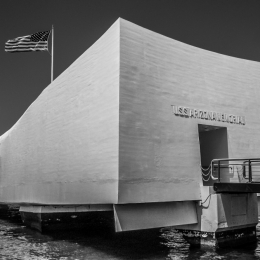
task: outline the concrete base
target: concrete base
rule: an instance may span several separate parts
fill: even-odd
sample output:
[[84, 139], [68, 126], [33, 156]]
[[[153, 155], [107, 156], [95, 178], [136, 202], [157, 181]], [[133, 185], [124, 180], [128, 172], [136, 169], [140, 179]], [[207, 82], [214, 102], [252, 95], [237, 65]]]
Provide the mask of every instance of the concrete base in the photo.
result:
[[0, 204], [0, 213], [4, 212], [9, 210], [9, 208], [7, 204]]
[[21, 212], [22, 222], [27, 226], [42, 232], [54, 230], [82, 229], [83, 228], [92, 228], [98, 225], [99, 227], [106, 226], [110, 226], [114, 228], [113, 212], [90, 212], [88, 213], [84, 212], [80, 212], [75, 214], [69, 213], [41, 213]]
[[32, 206], [24, 207], [24, 206], [20, 208], [20, 213], [24, 224], [29, 227], [37, 230], [43, 232], [53, 230], [58, 230], [84, 228], [91, 228], [95, 226], [109, 226], [114, 229], [114, 223], [113, 212], [110, 208], [92, 207], [85, 206], [77, 207], [61, 207], [45, 206]]
[[9, 209], [8, 205], [2, 204], [0, 206], [0, 218], [8, 216], [8, 213]]
[[254, 243], [256, 240], [256, 226], [258, 223], [258, 207], [256, 194], [249, 193], [225, 194], [216, 194], [211, 187], [201, 187], [202, 195], [202, 201], [197, 204], [197, 210], [198, 224], [190, 225], [176, 226], [175, 228], [183, 233], [184, 238], [192, 245], [203, 245], [223, 247], [234, 246], [238, 246], [244, 244]]
[[20, 220], [19, 207], [18, 205], [14, 204], [9, 205], [5, 204], [0, 204], [0, 218], [5, 219], [10, 219], [15, 220], [13, 219], [17, 220], [15, 221]]
[[180, 230], [184, 238], [187, 242], [193, 246], [199, 246], [204, 245], [212, 247], [222, 247], [220, 248], [229, 247], [235, 247], [243, 245], [251, 244], [257, 241], [256, 236], [256, 228], [257, 227], [253, 226], [252, 227], [248, 227], [244, 228], [229, 230], [228, 231], [210, 232], [195, 231], [187, 230]]

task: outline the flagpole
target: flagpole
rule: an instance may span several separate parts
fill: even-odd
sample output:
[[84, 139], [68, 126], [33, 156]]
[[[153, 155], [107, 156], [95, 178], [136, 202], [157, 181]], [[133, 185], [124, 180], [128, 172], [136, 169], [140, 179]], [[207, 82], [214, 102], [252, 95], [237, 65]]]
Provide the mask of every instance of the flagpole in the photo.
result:
[[53, 82], [53, 63], [54, 49], [54, 27], [52, 24], [52, 44], [51, 59], [51, 82]]

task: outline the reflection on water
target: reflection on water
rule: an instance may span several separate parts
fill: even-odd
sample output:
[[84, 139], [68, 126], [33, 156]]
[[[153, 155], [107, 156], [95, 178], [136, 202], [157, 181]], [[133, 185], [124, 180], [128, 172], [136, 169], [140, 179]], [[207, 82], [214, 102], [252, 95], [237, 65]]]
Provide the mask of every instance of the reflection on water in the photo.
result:
[[210, 259], [221, 259], [232, 260], [236, 259], [243, 260], [260, 259], [260, 239], [257, 244], [253, 245], [242, 248], [218, 249], [214, 248], [210, 248], [207, 246], [201, 246], [200, 248], [192, 247], [183, 239], [181, 234], [174, 230], [168, 229], [161, 229], [161, 237], [165, 239], [165, 244], [168, 248], [168, 256], [164, 259], [172, 259], [176, 260], [183, 259], [187, 259], [191, 260], [196, 259], [202, 259], [206, 260]]
[[[176, 260], [191, 259], [189, 260], [202, 259], [239, 259], [243, 260], [260, 259], [260, 238], [257, 245], [245, 248], [233, 249], [225, 249], [191, 248], [183, 239], [181, 235], [174, 230], [166, 228], [159, 230], [140, 231], [136, 232], [116, 233], [112, 232], [110, 227], [104, 227], [92, 226], [87, 229], [74, 231], [52, 232], [46, 234], [42, 234], [27, 228], [23, 225], [16, 213], [14, 216], [8, 216], [0, 219], [0, 259], [20, 260], [23, 259], [38, 259], [43, 260], [58, 259], [62, 260], [77, 259], [97, 260], [102, 259], [123, 259]], [[260, 237], [260, 228], [258, 228], [258, 237]]]

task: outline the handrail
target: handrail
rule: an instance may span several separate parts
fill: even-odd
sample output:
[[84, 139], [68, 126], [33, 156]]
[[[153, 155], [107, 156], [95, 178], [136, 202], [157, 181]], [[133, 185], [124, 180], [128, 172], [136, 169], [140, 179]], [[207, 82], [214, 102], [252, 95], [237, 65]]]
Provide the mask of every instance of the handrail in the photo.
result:
[[[223, 169], [228, 168], [240, 166], [242, 166], [242, 175], [243, 179], [250, 183], [257, 182], [255, 181], [254, 180], [254, 173], [255, 173], [254, 169], [258, 166], [260, 170], [260, 158], [223, 158], [221, 159], [213, 159], [211, 162], [211, 178], [216, 181], [221, 182], [221, 177], [223, 177]], [[213, 173], [216, 169], [217, 173], [217, 177], [215, 178], [213, 177]], [[260, 175], [258, 175], [259, 179], [258, 182], [260, 182]], [[242, 163], [238, 163], [239, 160]], [[228, 174], [225, 171], [224, 174]], [[237, 168], [237, 172], [239, 172], [238, 170]]]
[[213, 159], [212, 162], [215, 161], [238, 161], [245, 160], [249, 160], [254, 161], [252, 160], [260, 161], [260, 158], [241, 158], [243, 159], [239, 158], [222, 158], [218, 159]]

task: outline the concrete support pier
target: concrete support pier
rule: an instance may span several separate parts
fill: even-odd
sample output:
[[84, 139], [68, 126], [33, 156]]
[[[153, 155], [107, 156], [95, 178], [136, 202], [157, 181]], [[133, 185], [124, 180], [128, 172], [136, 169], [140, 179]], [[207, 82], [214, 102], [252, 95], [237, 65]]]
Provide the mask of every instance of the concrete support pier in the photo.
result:
[[212, 187], [202, 187], [202, 201], [197, 206], [198, 224], [192, 225], [188, 225], [176, 227], [183, 235], [187, 242], [196, 246], [201, 245], [221, 247], [238, 246], [253, 243], [256, 241], [256, 226], [258, 223], [258, 212], [257, 195], [253, 193], [235, 194], [216, 194], [212, 189]]
[[187, 242], [194, 246], [207, 245], [205, 246], [216, 247], [226, 247], [239, 246], [249, 244], [256, 242], [256, 229], [255, 225], [253, 226], [248, 226], [244, 228], [233, 229], [225, 230], [220, 230], [216, 232], [208, 232], [188, 230], [182, 230], [183, 237], [184, 237]]
[[90, 226], [95, 223], [100, 226], [109, 222], [113, 224], [113, 209], [112, 205], [86, 205], [82, 206], [20, 206], [20, 213], [24, 224], [29, 227], [37, 230], [41, 232], [52, 230], [72, 229], [79, 228], [85, 228]]
[[6, 217], [8, 215], [8, 211], [9, 209], [8, 205], [4, 204], [0, 204], [0, 217]]

